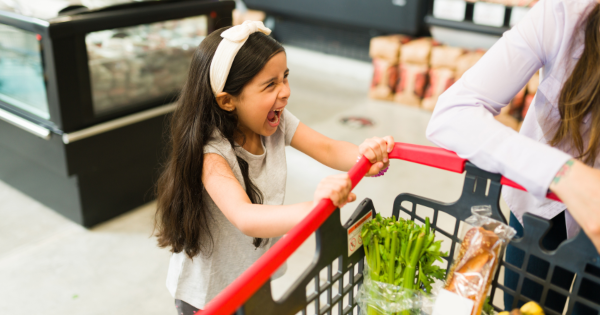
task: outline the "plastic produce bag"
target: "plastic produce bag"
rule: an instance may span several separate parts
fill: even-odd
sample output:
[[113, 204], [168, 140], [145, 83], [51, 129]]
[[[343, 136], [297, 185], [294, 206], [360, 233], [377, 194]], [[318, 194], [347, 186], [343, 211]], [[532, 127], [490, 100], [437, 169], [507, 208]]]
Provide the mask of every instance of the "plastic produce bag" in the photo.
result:
[[464, 221], [473, 226], [465, 235], [458, 254], [451, 269], [444, 289], [474, 301], [472, 315], [480, 314], [504, 248], [507, 243], [517, 233], [513, 228], [501, 222], [491, 218], [491, 206], [477, 206], [472, 208], [473, 215]]
[[[363, 283], [359, 289], [357, 299], [358, 304], [360, 308], [360, 315], [420, 315], [431, 314], [433, 306], [435, 302], [435, 294], [430, 294], [426, 293], [421, 290], [412, 290], [386, 283], [372, 280], [369, 274], [367, 264], [365, 264], [365, 268], [363, 272], [364, 278]], [[437, 292], [439, 287], [434, 286], [432, 292]]]

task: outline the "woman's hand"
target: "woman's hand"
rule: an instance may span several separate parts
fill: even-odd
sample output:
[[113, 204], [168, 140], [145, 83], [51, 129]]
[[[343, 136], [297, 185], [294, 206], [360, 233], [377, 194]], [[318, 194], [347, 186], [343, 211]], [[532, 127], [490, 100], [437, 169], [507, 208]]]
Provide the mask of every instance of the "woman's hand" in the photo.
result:
[[550, 186], [550, 190], [557, 194], [566, 206], [573, 217], [579, 224], [594, 244], [600, 254], [600, 170], [595, 169], [588, 166], [579, 161], [572, 159], [567, 162], [556, 175]]
[[343, 207], [346, 203], [355, 201], [357, 196], [353, 193], [351, 193], [352, 185], [351, 181], [347, 174], [339, 174], [325, 177], [319, 184], [314, 195], [313, 208], [323, 199], [330, 198], [334, 205], [339, 208]]
[[395, 144], [394, 140], [392, 136], [385, 136], [387, 137], [380, 138], [376, 137], [365, 140], [359, 147], [359, 152], [361, 156], [363, 155], [373, 164], [366, 175], [367, 176], [371, 176], [376, 175], [382, 170], [389, 166], [389, 160], [388, 155], [392, 150]]

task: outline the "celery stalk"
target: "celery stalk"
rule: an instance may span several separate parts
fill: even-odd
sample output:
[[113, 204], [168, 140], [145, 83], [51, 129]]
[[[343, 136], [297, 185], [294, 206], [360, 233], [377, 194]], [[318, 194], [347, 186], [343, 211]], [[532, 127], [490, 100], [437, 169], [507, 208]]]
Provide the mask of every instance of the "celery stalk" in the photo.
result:
[[394, 283], [395, 265], [396, 249], [398, 245], [398, 233], [397, 231], [393, 231], [392, 235], [390, 255], [390, 258], [388, 262], [388, 270], [387, 279], [388, 283], [392, 284]]
[[410, 257], [407, 262], [403, 277], [403, 287], [408, 289], [413, 290], [414, 288], [415, 277], [417, 264], [419, 260], [421, 251], [425, 238], [425, 233], [422, 229], [418, 235], [416, 240], [415, 245], [411, 250]]

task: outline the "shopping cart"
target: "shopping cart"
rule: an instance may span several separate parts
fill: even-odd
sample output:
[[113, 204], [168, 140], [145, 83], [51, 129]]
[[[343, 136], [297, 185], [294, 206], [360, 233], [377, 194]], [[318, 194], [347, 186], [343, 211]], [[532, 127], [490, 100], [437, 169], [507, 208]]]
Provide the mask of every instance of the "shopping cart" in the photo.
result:
[[[364, 222], [375, 215], [373, 204], [368, 198], [361, 202], [346, 224], [340, 225], [340, 211], [328, 200], [323, 199], [308, 216], [268, 251], [245, 272], [207, 305], [202, 315], [221, 314], [225, 315], [310, 314], [346, 315], [360, 313], [355, 297], [363, 279], [364, 251], [354, 236]], [[535, 298], [548, 314], [561, 315], [564, 310], [548, 308], [547, 300], [561, 298], [567, 301], [567, 314], [600, 315], [600, 256], [587, 236], [582, 232], [575, 238], [564, 242], [554, 251], [545, 250], [541, 245], [541, 240], [550, 227], [551, 222], [527, 213], [524, 217], [524, 236], [509, 243], [526, 254], [520, 267], [502, 261], [492, 284], [489, 301], [494, 301], [494, 295], [504, 292], [514, 297], [513, 308]], [[462, 222], [471, 215], [470, 208], [476, 205], [491, 205], [493, 218], [506, 222], [499, 208], [501, 186], [505, 185], [524, 190], [521, 186], [500, 175], [484, 171], [452, 152], [443, 149], [402, 143], [396, 143], [394, 149], [389, 155], [390, 159], [400, 159], [459, 173], [466, 172], [463, 190], [459, 200], [453, 203], [444, 203], [411, 194], [401, 194], [396, 197], [393, 206], [393, 215], [406, 217], [421, 222], [425, 220], [422, 209], [430, 209], [431, 226], [436, 229], [436, 236], [445, 237], [445, 242], [451, 242], [449, 256], [444, 259], [451, 265], [454, 253], [460, 242], [459, 232]], [[316, 251], [314, 261], [281, 299], [274, 301], [271, 292], [270, 277], [314, 231], [316, 236]], [[353, 189], [372, 166], [364, 156], [349, 172]], [[520, 275], [516, 290], [512, 290], [497, 282], [501, 269], [507, 269]], [[572, 274], [575, 278], [570, 288], [555, 284], [553, 276], [558, 270]], [[454, 228], [447, 231], [438, 226], [442, 216], [455, 218]], [[545, 262], [548, 268], [545, 275], [527, 266], [533, 260]], [[522, 289], [532, 285], [542, 293], [536, 298], [522, 295]], [[547, 197], [556, 200], [560, 200], [551, 192]]]

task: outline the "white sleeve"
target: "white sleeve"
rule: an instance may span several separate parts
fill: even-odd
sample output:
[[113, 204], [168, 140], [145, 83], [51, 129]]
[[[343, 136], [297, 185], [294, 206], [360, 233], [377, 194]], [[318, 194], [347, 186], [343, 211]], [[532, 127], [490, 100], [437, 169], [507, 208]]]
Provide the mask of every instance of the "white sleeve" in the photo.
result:
[[454, 151], [461, 157], [468, 159], [477, 166], [489, 172], [499, 173], [523, 186], [537, 198], [544, 198], [552, 179], [565, 162], [571, 158], [568, 154], [519, 134], [495, 120], [493, 116], [499, 114], [502, 107], [507, 106], [510, 101], [538, 69], [554, 58], [561, 44], [564, 22], [553, 4], [556, 0], [542, 0], [532, 8], [525, 18], [516, 26], [505, 34], [483, 57], [476, 65], [466, 72], [464, 76], [440, 96], [427, 130], [427, 138], [438, 146]]

